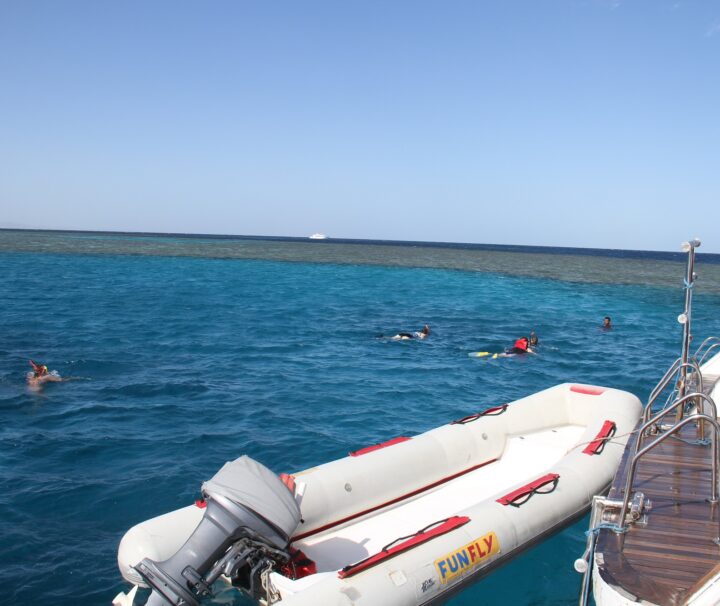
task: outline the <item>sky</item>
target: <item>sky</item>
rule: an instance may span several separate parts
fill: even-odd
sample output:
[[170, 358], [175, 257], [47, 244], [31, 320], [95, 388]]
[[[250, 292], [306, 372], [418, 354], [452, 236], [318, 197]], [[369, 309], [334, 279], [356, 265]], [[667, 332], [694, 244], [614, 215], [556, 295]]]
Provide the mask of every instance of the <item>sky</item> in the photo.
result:
[[666, 250], [677, 250], [683, 239], [702, 237], [702, 252], [720, 252], [720, 3], [713, 1], [620, 0], [434, 1], [207, 1], [5, 0], [0, 3], [0, 227], [299, 236], [322, 232], [332, 237]]

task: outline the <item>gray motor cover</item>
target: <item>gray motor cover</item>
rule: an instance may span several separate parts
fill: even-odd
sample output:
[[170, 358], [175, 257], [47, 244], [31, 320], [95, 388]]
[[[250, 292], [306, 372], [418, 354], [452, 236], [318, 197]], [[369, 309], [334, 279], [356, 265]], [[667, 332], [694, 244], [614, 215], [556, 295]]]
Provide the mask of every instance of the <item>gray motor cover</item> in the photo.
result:
[[253, 537], [276, 549], [284, 550], [301, 520], [300, 510], [291, 491], [272, 471], [247, 456], [226, 463], [212, 479], [202, 485], [202, 490], [207, 499], [207, 508], [197, 528], [178, 551], [165, 561], [157, 562], [144, 558], [135, 568], [153, 591], [147, 603], [148, 606], [199, 606], [201, 597], [193, 587], [209, 587], [223, 571], [221, 560], [224, 554], [233, 557], [230, 546], [248, 531]]
[[245, 455], [235, 460], [227, 463], [208, 481], [201, 486], [204, 494], [219, 494], [247, 507], [274, 525], [289, 539], [298, 527], [301, 519], [300, 509], [293, 494], [277, 475], [260, 463]]

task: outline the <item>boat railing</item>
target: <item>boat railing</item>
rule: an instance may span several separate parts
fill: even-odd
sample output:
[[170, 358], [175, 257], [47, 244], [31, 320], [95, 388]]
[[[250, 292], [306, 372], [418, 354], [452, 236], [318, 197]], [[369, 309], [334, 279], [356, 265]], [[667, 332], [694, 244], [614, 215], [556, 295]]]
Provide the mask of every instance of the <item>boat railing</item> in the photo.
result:
[[698, 362], [700, 367], [706, 360], [710, 353], [720, 348], [720, 336], [712, 336], [705, 339], [695, 352], [694, 357]]
[[664, 390], [682, 362], [682, 358], [678, 357], [673, 363], [653, 389], [650, 394], [646, 407], [651, 405]]
[[[717, 419], [717, 409], [714, 400], [699, 390], [677, 399], [672, 405], [658, 412], [651, 418], [644, 422], [637, 430], [633, 452], [637, 453], [643, 438], [647, 435], [652, 435], [647, 431], [656, 426], [659, 421], [675, 409], [682, 406], [684, 407], [688, 402], [702, 403], [702, 408], [700, 412]], [[708, 406], [710, 410], [705, 410]], [[671, 428], [664, 428], [663, 429], [668, 430]]]
[[[681, 358], [677, 358], [660, 381], [652, 391], [646, 404], [643, 413], [643, 421], [647, 421], [652, 413], [652, 407], [657, 399], [674, 379], [678, 373], [682, 374], [679, 380], [687, 380], [690, 384], [694, 379], [698, 384], [698, 390], [703, 392], [703, 381], [699, 366], [694, 358], [687, 362], [683, 362]], [[684, 377], [682, 372], [685, 368], [694, 371], [694, 375], [690, 375], [690, 378]], [[668, 402], [676, 402], [674, 387]], [[669, 406], [666, 403], [662, 410], [667, 410], [674, 407], [674, 403]]]
[[[646, 454], [679, 431], [686, 425], [692, 423], [709, 423], [713, 429], [712, 450], [711, 495], [709, 501], [715, 508], [720, 498], [718, 491], [718, 447], [720, 443], [720, 425], [717, 420], [716, 406], [711, 397], [701, 393], [692, 393], [676, 401], [672, 407], [678, 407], [695, 398], [701, 399], [705, 405], [709, 405], [710, 415], [706, 414], [704, 405], [701, 413], [696, 413], [686, 417], [675, 424], [638, 452], [639, 439], [645, 429], [670, 410], [664, 411], [643, 425], [639, 431], [636, 439], [635, 452], [630, 462], [622, 501], [597, 495], [593, 498], [586, 549], [582, 556], [575, 561], [574, 567], [583, 577], [579, 602], [579, 606], [587, 606], [589, 598], [594, 555], [599, 530], [607, 529], [619, 534], [627, 532], [632, 524], [642, 518], [644, 510], [650, 510], [651, 504], [642, 493], [630, 493], [638, 463]], [[718, 516], [717, 536], [712, 541], [720, 547], [720, 516]], [[606, 517], [606, 512], [619, 512], [610, 517]]]
[[[681, 355], [670, 367], [651, 392], [642, 414], [632, 447], [628, 446], [625, 453], [626, 471], [624, 491], [617, 493], [614, 498], [594, 497], [585, 553], [575, 563], [576, 570], [584, 575], [579, 605], [586, 606], [589, 598], [593, 562], [597, 536], [601, 530], [610, 530], [619, 534], [628, 532], [633, 524], [642, 522], [652, 505], [640, 490], [633, 492], [633, 486], [638, 465], [645, 455], [670, 438], [675, 438], [699, 447], [711, 445], [711, 471], [710, 502], [713, 508], [713, 515], [720, 499], [718, 471], [719, 464], [720, 430], [715, 402], [705, 392], [701, 367], [712, 352], [720, 348], [720, 337], [709, 337], [699, 346], [693, 356], [690, 350], [692, 339], [692, 302], [694, 286], [697, 275], [694, 270], [696, 250], [701, 244], [698, 238], [682, 244], [682, 250], [688, 254], [684, 281], [685, 299], [684, 309], [677, 319], [683, 328]], [[687, 425], [697, 423], [698, 440], [689, 440], [676, 434]], [[653, 413], [653, 406], [670, 385], [669, 395], [658, 412]], [[673, 423], [661, 424], [663, 418], [675, 409]], [[720, 547], [720, 515], [718, 515], [718, 527], [714, 542]], [[712, 429], [711, 440], [705, 440], [705, 427], [709, 424]], [[685, 416], [688, 403], [695, 403], [695, 409]]]
[[[720, 426], [717, 420], [716, 406], [713, 400], [705, 394], [696, 392], [679, 399], [671, 408], [675, 408], [694, 398], [698, 398], [711, 405], [712, 417], [704, 412], [690, 415], [676, 423], [643, 448], [635, 452], [632, 458], [628, 469], [622, 505], [620, 509], [620, 519], [615, 532], [625, 532], [627, 528], [625, 520], [632, 493], [632, 487], [638, 463], [642, 457], [667, 439], [675, 434], [687, 424], [695, 422], [701, 423], [705, 422], [710, 424], [714, 430], [712, 443], [711, 503], [717, 503], [719, 498], [718, 491], [718, 445], [720, 441]], [[636, 448], [639, 447], [641, 434], [651, 423], [650, 421], [643, 425], [636, 439]], [[641, 511], [631, 511], [631, 523], [640, 517]], [[720, 527], [717, 536], [720, 541]], [[662, 414], [667, 414], [668, 410]]]

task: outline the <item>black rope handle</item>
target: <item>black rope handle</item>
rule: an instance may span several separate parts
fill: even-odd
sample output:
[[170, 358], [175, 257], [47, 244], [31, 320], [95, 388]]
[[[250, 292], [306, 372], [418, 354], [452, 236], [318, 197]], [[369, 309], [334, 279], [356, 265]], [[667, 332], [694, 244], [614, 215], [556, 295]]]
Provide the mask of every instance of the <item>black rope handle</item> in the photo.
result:
[[459, 424], [463, 425], [477, 420], [485, 416], [498, 416], [506, 411], [509, 405], [507, 404], [500, 405], [502, 406], [493, 407], [481, 412], [469, 415], [460, 419], [453, 421], [450, 425]]
[[594, 454], [599, 455], [603, 452], [606, 446], [609, 442], [615, 435], [617, 431], [617, 426], [615, 424], [605, 437], [601, 439], [602, 442], [595, 451]]
[[[549, 494], [555, 491], [558, 485], [559, 480], [559, 476], [558, 476], [546, 484], [533, 489], [525, 495], [521, 495], [511, 502], [507, 504], [518, 508], [528, 502], [535, 494]], [[540, 490], [551, 483], [552, 485], [549, 490]]]
[[397, 538], [383, 547], [380, 552], [385, 552], [389, 550], [394, 544], [417, 536], [426, 532], [430, 529], [434, 527], [445, 523], [451, 519], [448, 518], [432, 523], [412, 534], [402, 537]]
[[443, 520], [434, 522], [410, 535], [397, 538], [377, 552], [356, 563], [345, 566], [338, 574], [340, 578], [346, 578], [364, 570], [415, 546], [452, 531], [469, 522], [470, 518], [466, 516], [452, 516]]

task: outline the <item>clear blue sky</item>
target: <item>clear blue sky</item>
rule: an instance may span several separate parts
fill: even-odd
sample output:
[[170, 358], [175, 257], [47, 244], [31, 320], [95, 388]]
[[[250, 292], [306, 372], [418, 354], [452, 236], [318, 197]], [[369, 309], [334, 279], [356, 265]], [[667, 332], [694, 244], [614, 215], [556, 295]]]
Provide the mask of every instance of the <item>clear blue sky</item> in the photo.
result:
[[0, 226], [306, 236], [317, 231], [340, 237], [676, 250], [681, 240], [698, 235], [704, 239], [703, 252], [720, 252], [720, 3], [712, 1], [548, 0], [489, 2], [260, 1], [192, 2], [8, 0], [0, 4]]

